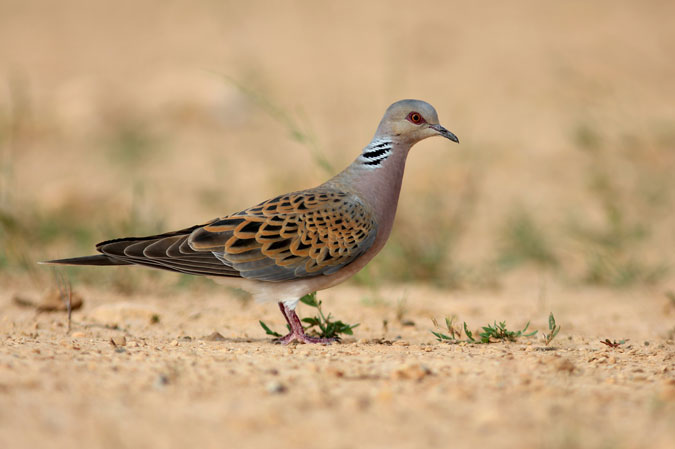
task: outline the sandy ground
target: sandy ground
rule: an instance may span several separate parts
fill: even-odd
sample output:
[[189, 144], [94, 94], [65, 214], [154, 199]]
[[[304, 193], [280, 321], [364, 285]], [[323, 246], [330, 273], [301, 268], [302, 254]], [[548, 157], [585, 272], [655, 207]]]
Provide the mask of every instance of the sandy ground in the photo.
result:
[[[675, 292], [675, 102], [675, 2], [615, 0], [477, 2], [455, 1], [320, 2], [130, 1], [63, 0], [59, 2], [0, 0], [0, 448], [380, 448], [500, 447], [537, 448], [675, 448], [675, 307], [664, 293]], [[184, 228], [243, 208], [281, 193], [317, 185], [329, 176], [315, 158], [319, 153], [338, 172], [368, 143], [386, 106], [401, 98], [421, 98], [436, 106], [442, 123], [461, 138], [459, 146], [433, 138], [416, 146], [409, 158], [394, 233], [365, 280], [381, 286], [377, 292], [350, 284], [321, 293], [326, 309], [345, 322], [360, 324], [353, 337], [333, 346], [277, 346], [260, 329], [259, 318], [280, 331], [283, 320], [275, 305], [245, 304], [227, 291], [176, 280], [122, 269], [108, 277], [92, 267], [70, 278], [85, 301], [68, 334], [64, 313], [41, 313], [13, 304], [14, 295], [37, 299], [54, 278], [34, 261], [89, 254], [96, 242], [122, 235]], [[431, 334], [432, 320], [455, 314], [473, 330], [496, 320], [545, 332], [550, 311], [563, 329], [548, 348], [539, 337], [486, 345], [438, 343]], [[510, 217], [522, 209], [532, 218], [558, 263], [536, 272], [527, 263], [493, 276]], [[435, 290], [421, 282], [450, 285], [456, 276], [461, 290]], [[600, 283], [617, 289], [588, 286], [600, 266]], [[628, 341], [614, 349], [599, 343], [604, 339]], [[404, 318], [415, 326], [403, 326], [397, 318], [406, 297]], [[418, 265], [439, 255], [426, 274]], [[386, 285], [409, 278], [418, 284]], [[215, 331], [225, 340], [203, 340]]]
[[[217, 291], [198, 298], [187, 294], [121, 298], [99, 290], [83, 290], [84, 307], [74, 313], [71, 333], [67, 334], [65, 313], [37, 313], [13, 304], [9, 290], [0, 296], [0, 448], [70, 447], [215, 447], [338, 448], [361, 447], [563, 447], [671, 448], [675, 443], [675, 350], [673, 339], [674, 306], [654, 292], [572, 291], [550, 285], [546, 290], [509, 287], [506, 291], [479, 293], [444, 292], [409, 286], [379, 292], [379, 301], [364, 300], [371, 292], [353, 288], [337, 288], [322, 294], [326, 308], [345, 321], [361, 323], [353, 337], [331, 346], [295, 345], [288, 347], [273, 344], [256, 323], [259, 318], [280, 330], [282, 318], [273, 304], [246, 304]], [[563, 330], [548, 348], [538, 336], [509, 343], [483, 345], [439, 343], [432, 337], [430, 317], [456, 314], [473, 329], [494, 320], [505, 320], [513, 330], [532, 318], [532, 328], [545, 331], [548, 312], [552, 309]], [[404, 316], [415, 325], [402, 326], [396, 319], [397, 299], [406, 297]], [[628, 340], [616, 349], [600, 344], [603, 339]], [[225, 337], [221, 342], [204, 339], [215, 331]], [[125, 346], [113, 346], [111, 337]], [[299, 314], [310, 313], [304, 305]]]

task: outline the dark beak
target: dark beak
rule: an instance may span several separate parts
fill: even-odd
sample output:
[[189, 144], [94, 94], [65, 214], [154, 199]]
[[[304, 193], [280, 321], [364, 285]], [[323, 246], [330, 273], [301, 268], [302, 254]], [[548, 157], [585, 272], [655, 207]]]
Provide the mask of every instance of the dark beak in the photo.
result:
[[456, 135], [449, 131], [439, 124], [430, 124], [429, 127], [433, 129], [439, 133], [442, 136], [456, 143], [459, 143], [459, 140]]

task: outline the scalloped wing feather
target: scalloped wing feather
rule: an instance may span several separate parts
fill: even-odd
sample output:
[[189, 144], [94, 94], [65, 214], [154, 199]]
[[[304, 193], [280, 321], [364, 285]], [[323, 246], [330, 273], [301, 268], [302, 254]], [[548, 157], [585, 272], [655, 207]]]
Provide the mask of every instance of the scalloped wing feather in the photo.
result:
[[283, 281], [315, 276], [333, 274], [356, 259], [371, 247], [376, 237], [377, 227], [373, 214], [357, 197], [348, 193], [326, 189], [313, 189], [279, 196], [236, 214], [224, 217], [192, 232], [188, 241], [193, 250], [211, 252], [226, 265], [239, 272], [242, 277], [264, 281]]
[[193, 250], [187, 243], [188, 238], [192, 231], [202, 226], [195, 226], [190, 228], [158, 235], [143, 237], [129, 237], [102, 242], [97, 245], [97, 250], [114, 260], [161, 269], [196, 275], [235, 277], [240, 277], [239, 273], [230, 266], [224, 264], [210, 252], [201, 252]]

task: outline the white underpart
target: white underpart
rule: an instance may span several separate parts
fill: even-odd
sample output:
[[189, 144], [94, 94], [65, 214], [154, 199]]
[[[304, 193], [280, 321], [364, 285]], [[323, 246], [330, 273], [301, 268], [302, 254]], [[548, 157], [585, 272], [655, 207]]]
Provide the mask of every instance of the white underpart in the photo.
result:
[[284, 282], [280, 283], [274, 282], [257, 281], [243, 278], [213, 276], [210, 278], [219, 284], [234, 288], [239, 288], [250, 293], [257, 302], [282, 302], [291, 310], [295, 309], [301, 297], [317, 289], [308, 288], [301, 282]]

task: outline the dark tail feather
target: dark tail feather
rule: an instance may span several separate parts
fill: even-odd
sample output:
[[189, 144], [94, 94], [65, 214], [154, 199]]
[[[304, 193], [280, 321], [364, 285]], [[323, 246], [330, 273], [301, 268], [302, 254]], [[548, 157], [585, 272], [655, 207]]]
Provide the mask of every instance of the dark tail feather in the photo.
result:
[[117, 265], [129, 265], [130, 263], [120, 260], [111, 258], [105, 255], [91, 255], [93, 256], [78, 257], [74, 258], [54, 260], [38, 262], [40, 264], [51, 264], [74, 265], [106, 266]]

